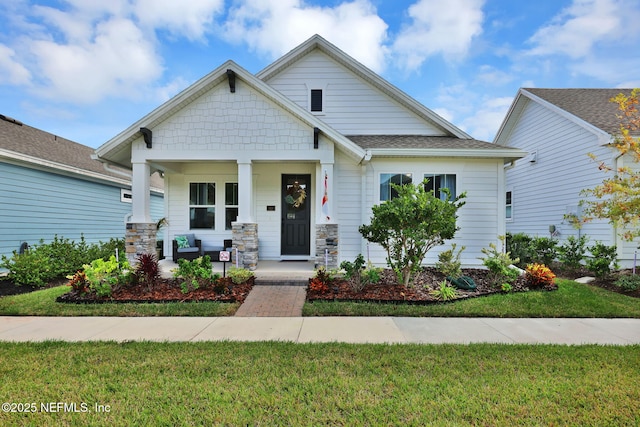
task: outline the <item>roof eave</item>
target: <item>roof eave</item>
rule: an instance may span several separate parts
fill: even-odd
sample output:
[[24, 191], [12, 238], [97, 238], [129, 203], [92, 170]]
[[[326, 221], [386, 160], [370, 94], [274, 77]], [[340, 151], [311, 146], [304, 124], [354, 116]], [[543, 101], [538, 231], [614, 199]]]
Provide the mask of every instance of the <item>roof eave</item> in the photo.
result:
[[392, 149], [376, 148], [369, 150], [374, 157], [427, 157], [450, 158], [469, 158], [492, 159], [502, 159], [506, 162], [512, 161], [526, 157], [528, 153], [522, 150], [507, 148], [486, 150], [488, 149], [432, 149], [428, 148], [420, 149]]

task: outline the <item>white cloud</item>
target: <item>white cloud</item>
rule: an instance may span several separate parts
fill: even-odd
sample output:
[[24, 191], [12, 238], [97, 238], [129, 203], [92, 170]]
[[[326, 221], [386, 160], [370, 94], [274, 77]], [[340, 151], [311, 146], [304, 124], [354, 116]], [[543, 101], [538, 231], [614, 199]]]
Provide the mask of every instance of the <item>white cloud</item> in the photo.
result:
[[472, 116], [471, 115], [462, 120], [461, 127], [468, 133], [477, 139], [488, 141], [492, 141], [504, 118], [513, 100], [513, 97], [499, 97], [495, 98], [484, 99]]
[[201, 39], [211, 27], [214, 20], [214, 16], [223, 11], [224, 5], [224, 0], [190, 0], [186, 1], [164, 0], [138, 0], [135, 6], [135, 13], [138, 19], [144, 26], [152, 28], [167, 28], [173, 35], [182, 35], [191, 40]]
[[92, 103], [109, 96], [122, 96], [127, 97], [136, 92], [138, 87], [148, 84], [162, 74], [161, 60], [157, 55], [152, 44], [132, 21], [125, 19], [112, 19], [96, 25], [90, 38], [76, 43], [60, 43], [48, 40], [37, 40], [32, 42], [31, 48], [44, 79], [36, 83], [37, 92], [47, 97], [82, 103]]
[[574, 59], [588, 56], [596, 44], [603, 41], [612, 41], [622, 39], [628, 36], [629, 32], [634, 32], [637, 24], [631, 16], [635, 15], [637, 20], [637, 3], [633, 0], [574, 0], [574, 2], [553, 19], [550, 24], [539, 29], [529, 40], [534, 46], [528, 53], [535, 55], [548, 55], [559, 54], [566, 55]]
[[244, 41], [253, 50], [269, 56], [274, 59], [287, 52], [314, 34], [319, 34], [373, 70], [379, 72], [384, 68], [386, 51], [383, 44], [386, 38], [387, 25], [377, 14], [374, 6], [367, 0], [357, 0], [342, 3], [334, 7], [307, 6], [302, 0], [244, 0], [235, 4], [230, 10], [223, 37], [230, 41]]
[[16, 60], [16, 52], [12, 49], [0, 43], [0, 72], [4, 77], [6, 83], [18, 85], [24, 85], [29, 83], [31, 78], [31, 72]]
[[485, 0], [449, 0], [445, 2], [437, 0], [420, 0], [409, 8], [408, 13], [412, 20], [411, 24], [400, 31], [393, 45], [394, 52], [399, 56], [402, 67], [410, 71], [418, 69], [428, 57], [440, 54], [444, 55], [447, 59], [455, 59], [462, 58], [467, 54], [473, 38], [481, 34], [484, 17], [482, 10]]

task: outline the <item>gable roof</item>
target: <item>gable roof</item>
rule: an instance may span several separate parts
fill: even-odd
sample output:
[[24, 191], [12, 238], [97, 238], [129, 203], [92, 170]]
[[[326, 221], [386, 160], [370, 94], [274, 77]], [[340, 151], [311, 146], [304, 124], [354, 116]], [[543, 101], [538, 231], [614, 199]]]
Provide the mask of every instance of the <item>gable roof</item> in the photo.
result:
[[565, 89], [535, 88], [521, 88], [516, 97], [495, 138], [494, 142], [501, 143], [510, 132], [515, 123], [514, 119], [520, 114], [527, 100], [536, 102], [564, 116], [568, 119], [598, 135], [604, 144], [613, 136], [619, 132], [620, 123], [616, 115], [618, 114], [617, 105], [611, 102], [610, 99], [621, 93], [630, 93], [632, 89], [608, 89], [604, 88], [596, 89], [575, 88]]
[[[41, 169], [52, 170], [62, 174], [79, 176], [84, 179], [106, 181], [126, 186], [130, 186], [130, 180], [126, 176], [128, 171], [115, 169], [108, 170], [99, 162], [91, 158], [94, 152], [92, 148], [24, 124], [17, 120], [0, 114], [0, 157]], [[160, 191], [163, 187], [163, 180], [158, 177], [152, 178], [152, 184], [156, 191]]]
[[327, 124], [296, 104], [264, 82], [253, 75], [233, 61], [229, 60], [216, 69], [193, 84], [133, 124], [97, 149], [95, 154], [102, 159], [126, 167], [131, 168], [131, 144], [140, 137], [140, 127], [146, 127], [152, 130], [157, 125], [183, 108], [205, 93], [228, 79], [227, 70], [232, 70], [235, 74], [236, 79], [243, 82], [298, 119], [312, 127], [316, 127], [320, 129], [324, 136], [330, 139], [349, 155], [355, 159], [361, 160], [365, 154], [364, 150]]
[[319, 50], [373, 86], [423, 119], [433, 124], [447, 134], [463, 139], [472, 139], [472, 137], [443, 118], [359, 62], [320, 36], [316, 34], [256, 74], [257, 78], [267, 81], [315, 49]]

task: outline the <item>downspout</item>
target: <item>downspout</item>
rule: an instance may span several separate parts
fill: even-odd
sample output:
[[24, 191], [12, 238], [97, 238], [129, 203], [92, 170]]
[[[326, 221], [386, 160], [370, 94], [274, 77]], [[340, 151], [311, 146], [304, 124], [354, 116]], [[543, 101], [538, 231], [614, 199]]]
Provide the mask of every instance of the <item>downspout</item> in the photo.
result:
[[[372, 157], [372, 154], [370, 150], [366, 150], [365, 154], [360, 162], [361, 172], [361, 224], [367, 223], [366, 217], [367, 209], [367, 165], [369, 164]], [[361, 249], [360, 253], [367, 253], [367, 261], [369, 261], [369, 252], [367, 249], [367, 243], [363, 237], [361, 240]]]

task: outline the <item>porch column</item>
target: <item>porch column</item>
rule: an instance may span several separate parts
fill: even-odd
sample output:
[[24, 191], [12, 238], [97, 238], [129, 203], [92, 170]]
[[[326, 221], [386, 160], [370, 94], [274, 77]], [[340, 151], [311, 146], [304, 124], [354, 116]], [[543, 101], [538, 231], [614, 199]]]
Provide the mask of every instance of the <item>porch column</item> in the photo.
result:
[[334, 180], [334, 172], [333, 163], [321, 163], [316, 168], [316, 192], [317, 196], [316, 215], [316, 251], [315, 263], [316, 267], [325, 266], [328, 268], [337, 268], [339, 264], [338, 225], [335, 215]]
[[140, 163], [132, 163], [132, 216], [130, 221], [133, 223], [146, 223], [151, 222], [150, 213], [150, 167], [148, 163], [144, 162]]
[[150, 167], [148, 163], [144, 162], [134, 162], [132, 165], [132, 216], [130, 220], [126, 225], [125, 240], [126, 257], [130, 264], [134, 265], [140, 255], [145, 254], [154, 254], [156, 247], [156, 237], [157, 229], [156, 224], [151, 221], [150, 212]]
[[244, 162], [238, 161], [238, 213], [237, 222], [242, 223], [252, 223], [253, 221], [252, 215], [253, 191], [252, 165], [251, 161]]
[[258, 257], [258, 227], [254, 220], [252, 215], [253, 209], [253, 187], [252, 162], [238, 160], [238, 216], [236, 222], [232, 223], [232, 245], [238, 252], [238, 260], [241, 267], [253, 270], [257, 269]]

